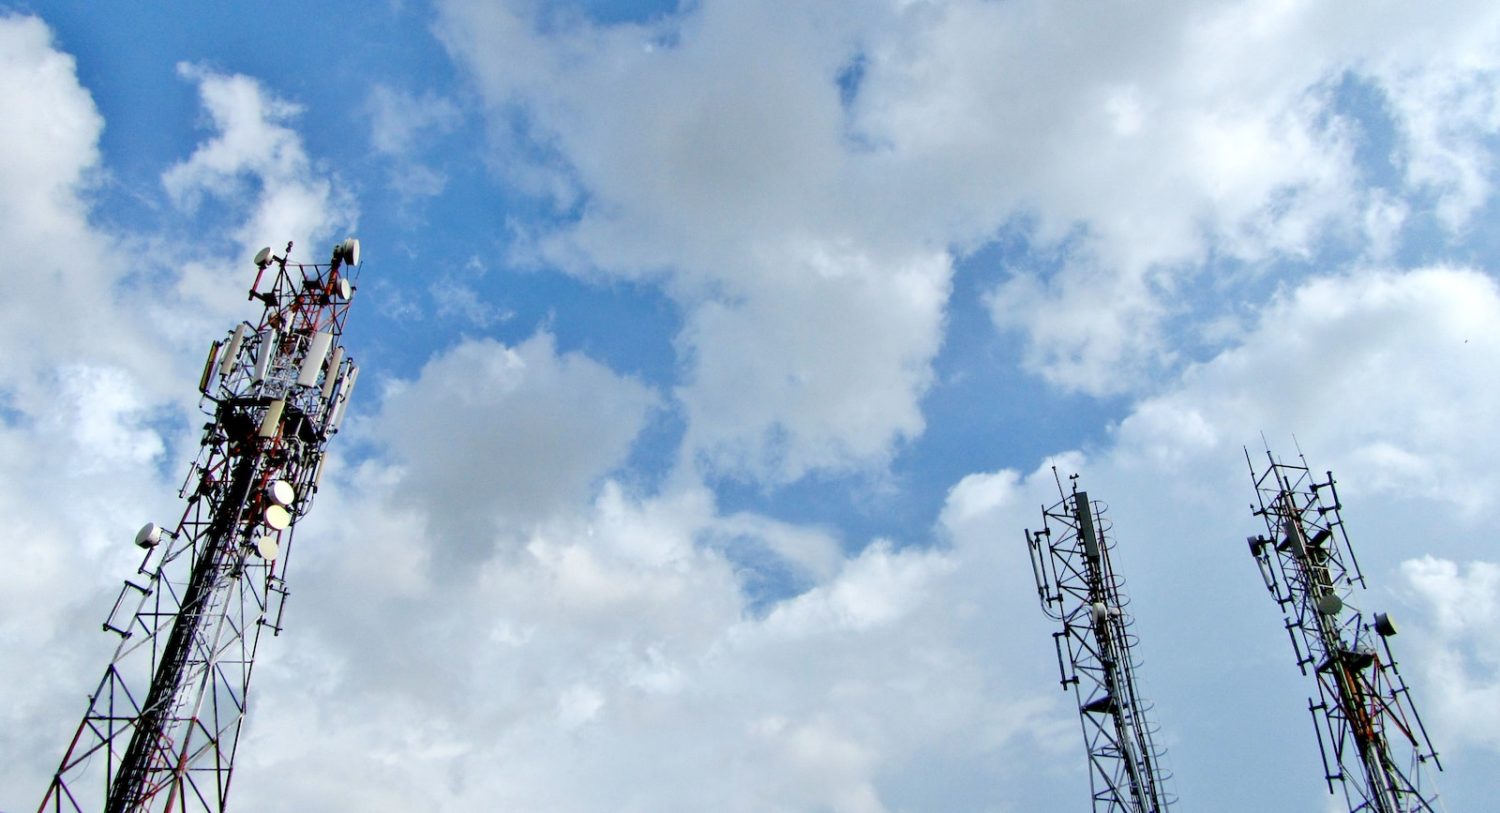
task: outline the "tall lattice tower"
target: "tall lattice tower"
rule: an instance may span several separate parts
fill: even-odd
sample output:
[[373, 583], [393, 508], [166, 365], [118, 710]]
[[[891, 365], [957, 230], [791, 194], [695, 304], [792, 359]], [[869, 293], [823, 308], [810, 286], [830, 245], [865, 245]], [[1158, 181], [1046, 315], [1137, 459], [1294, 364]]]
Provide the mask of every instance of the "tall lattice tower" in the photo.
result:
[[199, 384], [206, 423], [199, 453], [179, 493], [187, 505], [174, 530], [148, 523], [135, 538], [146, 553], [134, 579], [127, 579], [103, 628], [120, 641], [38, 811], [221, 811], [226, 806], [257, 646], [264, 630], [280, 633], [288, 559], [297, 521], [306, 514], [318, 489], [328, 438], [337, 432], [359, 371], [340, 343], [359, 266], [359, 243], [351, 238], [338, 245], [327, 264], [297, 264], [267, 249], [256, 255], [257, 274], [249, 296], [265, 306], [258, 323], [243, 322], [211, 346]]
[[1025, 533], [1043, 612], [1063, 625], [1061, 631], [1053, 633], [1063, 688], [1074, 690], [1090, 764], [1090, 776], [1094, 813], [1162, 813], [1174, 801], [1164, 786], [1168, 777], [1161, 764], [1162, 752], [1152, 741], [1156, 730], [1146, 715], [1151, 706], [1140, 696], [1134, 674], [1137, 664], [1131, 650], [1136, 640], [1121, 577], [1115, 574], [1109, 555], [1115, 544], [1103, 502], [1090, 501], [1073, 474], [1070, 494], [1058, 479], [1059, 502], [1043, 509], [1043, 529]]
[[1366, 586], [1340, 514], [1341, 506], [1331, 471], [1324, 482], [1316, 482], [1301, 456], [1301, 466], [1280, 462], [1267, 450], [1267, 466], [1258, 472], [1247, 450], [1246, 457], [1259, 499], [1252, 512], [1264, 520], [1267, 533], [1247, 539], [1267, 587], [1284, 614], [1286, 628], [1303, 675], [1312, 667], [1318, 694], [1309, 701], [1330, 794], [1339, 783], [1351, 811], [1398, 813], [1435, 810], [1436, 792], [1423, 787], [1422, 767], [1429, 761], [1442, 770], [1387, 643], [1397, 630], [1386, 613], [1366, 615], [1351, 604], [1355, 588]]

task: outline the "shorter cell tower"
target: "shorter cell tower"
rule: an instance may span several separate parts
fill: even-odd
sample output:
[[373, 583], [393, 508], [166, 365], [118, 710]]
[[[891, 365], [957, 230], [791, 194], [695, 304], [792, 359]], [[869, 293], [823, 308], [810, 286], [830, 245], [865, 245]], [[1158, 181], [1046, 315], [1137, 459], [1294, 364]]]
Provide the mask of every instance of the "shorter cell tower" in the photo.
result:
[[359, 242], [351, 238], [338, 245], [326, 264], [296, 264], [266, 248], [256, 256], [257, 275], [249, 297], [265, 306], [258, 322], [243, 322], [211, 346], [198, 386], [206, 415], [200, 451], [179, 492], [186, 506], [174, 529], [147, 523], [134, 539], [145, 552], [135, 580], [127, 580], [103, 628], [119, 638], [115, 651], [40, 806], [39, 813], [142, 813], [146, 811], [223, 811], [227, 802], [255, 657], [263, 630], [280, 633], [289, 553], [297, 521], [309, 511], [322, 475], [327, 441], [338, 430], [359, 371], [340, 343], [354, 290], [350, 276], [359, 266]]
[[1267, 533], [1247, 539], [1268, 589], [1281, 608], [1298, 665], [1305, 676], [1311, 666], [1319, 693], [1309, 701], [1330, 794], [1338, 782], [1352, 812], [1409, 813], [1435, 810], [1436, 793], [1423, 787], [1421, 768], [1429, 761], [1442, 770], [1387, 643], [1397, 630], [1387, 614], [1374, 612], [1369, 619], [1349, 602], [1355, 588], [1366, 586], [1340, 516], [1341, 506], [1331, 471], [1324, 482], [1316, 482], [1306, 465], [1282, 464], [1267, 450], [1268, 465], [1258, 474], [1247, 450], [1246, 457], [1257, 492], [1259, 507], [1252, 505], [1253, 514], [1264, 519]]
[[1150, 707], [1139, 694], [1135, 678], [1133, 618], [1125, 611], [1130, 600], [1122, 593], [1123, 580], [1114, 573], [1109, 554], [1115, 544], [1103, 502], [1091, 501], [1072, 475], [1072, 492], [1067, 494], [1058, 478], [1059, 502], [1043, 509], [1043, 529], [1025, 533], [1039, 596], [1046, 615], [1062, 624], [1062, 631], [1053, 633], [1063, 688], [1073, 687], [1090, 762], [1090, 777], [1094, 812], [1161, 813], [1174, 801], [1164, 788], [1166, 774], [1161, 767], [1162, 752], [1154, 743], [1155, 726], [1145, 716]]

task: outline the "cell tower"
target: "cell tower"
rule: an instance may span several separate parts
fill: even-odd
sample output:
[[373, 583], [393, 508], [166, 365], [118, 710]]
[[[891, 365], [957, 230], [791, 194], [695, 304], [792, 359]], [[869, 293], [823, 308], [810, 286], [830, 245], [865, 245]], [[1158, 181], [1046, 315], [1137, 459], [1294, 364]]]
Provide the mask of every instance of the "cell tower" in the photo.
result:
[[1268, 589], [1280, 606], [1299, 667], [1305, 676], [1311, 666], [1319, 693], [1309, 701], [1330, 794], [1338, 781], [1351, 811], [1402, 813], [1435, 810], [1436, 793], [1422, 786], [1421, 767], [1429, 761], [1442, 770], [1387, 642], [1397, 630], [1386, 613], [1373, 613], [1369, 619], [1349, 602], [1355, 588], [1366, 586], [1340, 516], [1341, 506], [1331, 471], [1324, 482], [1316, 483], [1307, 466], [1281, 463], [1267, 450], [1268, 465], [1258, 474], [1247, 450], [1246, 455], [1260, 505], [1252, 513], [1264, 519], [1267, 533], [1247, 539]]
[[1090, 777], [1094, 812], [1161, 813], [1174, 801], [1163, 785], [1167, 777], [1160, 764], [1162, 752], [1152, 741], [1156, 729], [1145, 716], [1150, 707], [1139, 694], [1133, 671], [1137, 665], [1131, 651], [1136, 640], [1121, 577], [1116, 576], [1109, 557], [1115, 544], [1103, 502], [1091, 501], [1072, 475], [1072, 493], [1067, 493], [1058, 479], [1059, 502], [1043, 509], [1043, 530], [1026, 533], [1032, 567], [1044, 613], [1062, 624], [1062, 631], [1053, 633], [1063, 688], [1073, 687], [1090, 762]]
[[359, 242], [351, 238], [338, 245], [327, 264], [296, 264], [266, 248], [255, 257], [257, 274], [249, 296], [265, 305], [259, 323], [243, 322], [211, 346], [199, 384], [206, 423], [199, 453], [179, 492], [187, 505], [174, 530], [148, 523], [135, 538], [145, 553], [135, 579], [127, 579], [103, 627], [120, 641], [38, 811], [222, 811], [226, 805], [257, 647], [264, 629], [279, 635], [286, 592], [286, 571], [295, 525], [307, 512], [318, 489], [328, 437], [337, 432], [359, 371], [340, 343], [354, 289], [349, 275], [359, 268]]

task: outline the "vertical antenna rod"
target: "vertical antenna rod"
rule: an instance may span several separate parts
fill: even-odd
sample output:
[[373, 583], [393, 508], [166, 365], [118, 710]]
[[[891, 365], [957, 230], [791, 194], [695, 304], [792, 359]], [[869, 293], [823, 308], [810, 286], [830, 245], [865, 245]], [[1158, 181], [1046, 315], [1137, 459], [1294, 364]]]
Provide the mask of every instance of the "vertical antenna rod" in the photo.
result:
[[1053, 633], [1063, 688], [1073, 687], [1090, 762], [1090, 777], [1094, 813], [1163, 813], [1174, 800], [1163, 786], [1168, 777], [1160, 766], [1162, 751], [1152, 742], [1156, 727], [1145, 718], [1151, 706], [1139, 695], [1134, 674], [1132, 618], [1126, 611], [1129, 600], [1122, 592], [1123, 581], [1114, 573], [1109, 554], [1115, 544], [1102, 502], [1091, 502], [1072, 475], [1072, 493], [1066, 493], [1058, 480], [1060, 502], [1043, 509], [1043, 529], [1025, 532], [1039, 597], [1045, 614], [1062, 624], [1062, 631]]
[[1331, 795], [1337, 781], [1352, 812], [1409, 813], [1435, 810], [1436, 792], [1423, 788], [1421, 769], [1428, 761], [1442, 769], [1389, 649], [1388, 639], [1397, 632], [1388, 615], [1374, 612], [1369, 619], [1349, 602], [1356, 589], [1366, 586], [1340, 514], [1341, 506], [1331, 471], [1324, 482], [1316, 482], [1300, 454], [1301, 465], [1278, 462], [1268, 449], [1266, 467], [1258, 473], [1246, 449], [1246, 457], [1259, 499], [1251, 512], [1265, 521], [1266, 533], [1247, 540], [1269, 592], [1280, 606], [1300, 670], [1305, 675], [1312, 666], [1318, 694], [1308, 701]]
[[337, 432], [359, 371], [340, 343], [354, 289], [347, 274], [359, 266], [359, 241], [350, 238], [337, 246], [326, 264], [296, 264], [266, 248], [256, 256], [257, 275], [249, 297], [265, 306], [258, 323], [243, 322], [211, 346], [198, 384], [206, 423], [199, 453], [179, 493], [187, 505], [174, 530], [148, 522], [134, 540], [146, 552], [134, 580], [127, 579], [103, 628], [120, 641], [40, 806], [39, 812], [223, 811], [225, 807], [261, 630], [280, 633], [289, 554], [296, 523], [307, 513], [318, 488], [328, 438]]

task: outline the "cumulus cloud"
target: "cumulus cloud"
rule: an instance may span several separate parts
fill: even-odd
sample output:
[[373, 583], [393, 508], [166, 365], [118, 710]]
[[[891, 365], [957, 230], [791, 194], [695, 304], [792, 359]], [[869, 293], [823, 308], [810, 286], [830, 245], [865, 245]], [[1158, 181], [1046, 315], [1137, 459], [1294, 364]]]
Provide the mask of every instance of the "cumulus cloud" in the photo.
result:
[[186, 159], [165, 171], [162, 179], [165, 190], [179, 206], [194, 209], [205, 195], [229, 201], [252, 199], [247, 220], [233, 232], [239, 253], [249, 256], [270, 242], [279, 252], [288, 239], [320, 261], [325, 259], [313, 240], [327, 238], [335, 228], [353, 224], [353, 201], [319, 170], [307, 154], [299, 134], [287, 125], [303, 111], [301, 106], [274, 96], [255, 79], [241, 74], [224, 75], [196, 65], [181, 64], [178, 74], [198, 85], [200, 99], [215, 132]]
[[[0, 391], [11, 391], [55, 353], [141, 370], [152, 362], [129, 352], [142, 349], [141, 332], [113, 306], [114, 288], [128, 268], [114, 252], [111, 239], [90, 227], [88, 198], [101, 174], [98, 141], [104, 124], [88, 92], [78, 82], [74, 58], [54, 48], [50, 29], [35, 17], [5, 16], [0, 18], [4, 57], [0, 57], [0, 85], [11, 109], [0, 129], [0, 205], [0, 238], [8, 246], [3, 259], [8, 294], [0, 302], [0, 339], [7, 351], [0, 355], [0, 370], [5, 376]], [[88, 315], [89, 331], [79, 330], [76, 319], [58, 319], [59, 314]]]
[[[1393, 205], [1386, 193], [1367, 188], [1355, 159], [1356, 147], [1385, 126], [1387, 112], [1408, 146], [1397, 155], [1374, 157], [1406, 171], [1402, 197], [1420, 199], [1433, 187], [1443, 211], [1470, 212], [1483, 198], [1489, 150], [1471, 137], [1489, 130], [1494, 85], [1487, 59], [1467, 56], [1470, 43], [1491, 41], [1498, 29], [1492, 12], [1471, 9], [1418, 21], [1396, 11], [1371, 18], [1363, 8], [1231, 3], [1085, 14], [956, 3], [931, 14], [930, 47], [898, 50], [890, 84], [880, 83], [881, 61], [867, 71], [876, 137], [909, 144], [937, 168], [937, 156], [968, 172], [938, 177], [958, 190], [1005, 179], [1020, 210], [1037, 219], [1036, 238], [1061, 242], [1067, 258], [1058, 271], [1017, 266], [990, 299], [998, 327], [1024, 331], [1029, 367], [1060, 386], [1101, 394], [1138, 386], [1156, 366], [1176, 361], [1163, 331], [1193, 315], [1177, 293], [1210, 254], [1253, 262], [1309, 256], [1328, 237], [1344, 239], [1360, 220], [1388, 219]], [[1349, 109], [1343, 84], [1371, 86], [1388, 107], [1374, 113]], [[1440, 94], [1408, 90], [1411, 81], [1452, 87], [1451, 119], [1426, 112]], [[1448, 31], [1463, 45], [1452, 55], [1433, 60], [1432, 37]], [[1442, 164], [1441, 181], [1427, 182], [1429, 162]]]
[[[539, 20], [505, 5], [451, 4], [441, 31], [480, 85], [496, 131], [533, 135], [506, 157], [528, 158], [517, 174], [568, 212], [568, 222], [536, 236], [530, 257], [588, 277], [656, 281], [683, 309], [677, 401], [686, 417], [683, 470], [649, 493], [618, 471], [666, 396], [540, 334], [514, 345], [472, 338], [435, 354], [411, 379], [367, 379], [330, 471], [316, 511], [300, 529], [288, 632], [263, 650], [235, 791], [238, 807], [581, 810], [880, 811], [1048, 809], [1088, 787], [1075, 719], [1024, 561], [1021, 533], [1057, 495], [1049, 466], [978, 471], [952, 484], [929, 539], [867, 539], [720, 505], [704, 479], [723, 474], [771, 482], [883, 464], [929, 429], [921, 398], [931, 388], [958, 256], [1012, 226], [1064, 260], [1021, 269], [989, 299], [997, 321], [1032, 335], [1032, 363], [1067, 387], [1104, 392], [1173, 351], [1162, 324], [1182, 277], [1214, 250], [1248, 261], [1306, 254], [1322, 228], [1384, 229], [1420, 207], [1401, 189], [1367, 195], [1350, 164], [1355, 125], [1333, 113], [1336, 78], [1352, 70], [1389, 93], [1391, 76], [1428, 76], [1412, 54], [1455, 24], [1439, 14], [1402, 40], [1382, 17], [1299, 6], [1115, 9], [959, 2], [876, 8], [705, 2], [646, 25]], [[1438, 265], [1414, 270], [1357, 269], [1290, 284], [1220, 335], [1226, 349], [1157, 379], [1095, 448], [1052, 460], [1111, 505], [1147, 685], [1186, 799], [1244, 798], [1271, 809], [1306, 809], [1326, 797], [1302, 713], [1303, 684], [1241, 540], [1253, 520], [1240, 448], [1264, 429], [1283, 452], [1295, 434], [1318, 466], [1334, 468], [1373, 586], [1404, 579], [1456, 670], [1407, 669], [1416, 693], [1446, 709], [1491, 699], [1493, 575], [1479, 548], [1493, 504], [1494, 369], [1500, 293], [1484, 271]], [[0, 399], [0, 514], [12, 519], [24, 573], [0, 592], [0, 643], [49, 657], [0, 660], [3, 684], [23, 687], [0, 721], [6, 788], [45, 776], [106, 653], [62, 636], [96, 635], [98, 602], [134, 564], [118, 536], [164, 506], [178, 472], [138, 477], [173, 447], [170, 409], [130, 341], [86, 351], [26, 355], [32, 374]], [[239, 248], [329, 232], [353, 214], [298, 138], [296, 109], [253, 79], [190, 68], [213, 130], [163, 181], [182, 207], [218, 195], [244, 216]], [[23, 110], [73, 123], [52, 143], [23, 126], [4, 137], [54, 170], [40, 180], [56, 197], [12, 243], [50, 248], [45, 269], [103, 269], [105, 290], [124, 264], [87, 220], [86, 180], [97, 168], [98, 113], [41, 24], [6, 18], [0, 72]], [[1402, 177], [1442, 203], [1453, 228], [1486, 196], [1482, 114], [1427, 131], [1392, 102], [1411, 157]], [[1487, 86], [1456, 67], [1452, 104], [1482, 110]], [[375, 144], [397, 149], [445, 126], [440, 114], [418, 132], [376, 125]], [[1449, 721], [1458, 753], [1489, 754], [1494, 737]], [[279, 187], [298, 190], [287, 222], [262, 218]], [[181, 290], [219, 291], [210, 258]], [[1025, 303], [1059, 316], [1057, 333], [1016, 310]], [[1409, 562], [1417, 529], [1442, 558]], [[15, 313], [57, 301], [26, 288]], [[111, 298], [98, 324], [126, 323]], [[105, 262], [73, 262], [81, 244]], [[1330, 48], [1306, 38], [1340, 31]]]
[[1421, 668], [1435, 691], [1433, 729], [1441, 741], [1454, 748], [1472, 744], [1500, 751], [1500, 681], [1494, 677], [1500, 665], [1500, 565], [1484, 561], [1473, 561], [1464, 566], [1449, 560], [1428, 556], [1403, 562], [1400, 570], [1408, 588], [1414, 592], [1428, 621], [1421, 629], [1432, 636], [1422, 644]]
[[512, 349], [491, 340], [468, 340], [431, 360], [413, 382], [392, 382], [369, 431], [390, 446], [392, 462], [402, 469], [401, 487], [393, 498], [421, 507], [436, 527], [444, 556], [459, 556], [459, 551], [476, 551], [482, 560], [500, 529], [523, 531], [562, 508], [584, 503], [602, 478], [622, 462], [658, 399], [644, 384], [620, 376], [580, 353], [557, 354], [552, 336], [542, 332]]
[[[952, 554], [876, 543], [814, 578], [813, 587], [759, 615], [748, 611], [751, 599], [727, 546], [749, 544], [780, 551], [806, 534], [803, 530], [742, 515], [719, 517], [710, 493], [696, 486], [644, 498], [608, 481], [588, 507], [538, 523], [520, 548], [479, 562], [477, 577], [407, 594], [406, 587], [350, 569], [350, 550], [385, 551], [381, 536], [422, 547], [442, 537], [410, 538], [414, 525], [385, 526], [382, 520], [322, 533], [322, 549], [299, 565], [306, 602], [299, 607], [298, 635], [285, 637], [257, 671], [264, 712], [246, 749], [239, 803], [257, 807], [275, 795], [324, 800], [346, 781], [360, 784], [374, 810], [398, 810], [415, 799], [460, 809], [494, 802], [534, 810], [690, 810], [708, 805], [738, 811], [935, 809], [909, 804], [922, 761], [962, 740], [964, 759], [977, 752], [994, 758], [1023, 741], [1048, 707], [1035, 693], [1014, 690], [1002, 652], [971, 645], [986, 634], [989, 604], [1010, 599], [983, 588], [989, 569], [962, 570]], [[1005, 789], [967, 786], [955, 798], [999, 804], [1015, 797]], [[992, 546], [968, 549], [989, 566]], [[275, 787], [249, 777], [286, 776]], [[392, 769], [370, 774], [372, 760]]]
[[371, 121], [370, 144], [380, 153], [397, 156], [412, 152], [426, 134], [449, 132], [458, 122], [460, 114], [456, 104], [429, 92], [419, 96], [377, 83], [371, 90], [368, 105]]
[[1492, 277], [1470, 269], [1435, 267], [1406, 272], [1366, 271], [1315, 279], [1284, 293], [1267, 306], [1237, 347], [1185, 372], [1181, 388], [1143, 401], [1117, 429], [1121, 455], [1165, 463], [1246, 443], [1251, 432], [1262, 431], [1273, 437], [1316, 436], [1330, 466], [1359, 468], [1367, 490], [1393, 494], [1421, 494], [1474, 514], [1492, 505], [1495, 484], [1488, 462], [1496, 452], [1488, 435], [1473, 430], [1496, 420], [1494, 377], [1487, 371], [1500, 349], [1485, 327], [1500, 316], [1500, 293]]
[[[1374, 227], [1372, 254], [1387, 252], [1404, 200], [1435, 200], [1444, 222], [1454, 230], [1488, 197], [1490, 149], [1483, 135], [1494, 130], [1494, 12], [1471, 4], [1416, 18], [1394, 6], [1376, 15], [1349, 4], [1318, 8], [1241, 2], [1104, 9], [1033, 3], [958, 2], [807, 8], [777, 3], [701, 3], [649, 23], [605, 25], [543, 15], [528, 4], [453, 2], [444, 5], [439, 29], [452, 52], [476, 79], [510, 164], [521, 164], [575, 221], [542, 236], [541, 257], [584, 273], [659, 278], [694, 315], [779, 287], [772, 262], [830, 252], [857, 259], [849, 275], [889, 289], [891, 275], [867, 273], [914, 251], [966, 251], [1008, 228], [1065, 257], [1056, 270], [1015, 262], [989, 299], [997, 326], [1025, 336], [1027, 367], [1061, 387], [1101, 394], [1137, 389], [1180, 360], [1168, 335], [1198, 315], [1180, 292], [1210, 256], [1257, 264], [1310, 257], [1330, 236], [1351, 241]], [[746, 449], [800, 448], [795, 418], [769, 393], [750, 415], [695, 412], [718, 430], [701, 438], [709, 455], [742, 460]], [[879, 453], [861, 452], [852, 428], [839, 455], [852, 464], [878, 463], [910, 431], [905, 412], [925, 392], [923, 379], [907, 377], [905, 404], [894, 400], [879, 415], [887, 430]], [[1399, 190], [1371, 189], [1355, 155], [1371, 130], [1394, 127], [1401, 147], [1388, 157], [1406, 180]], [[755, 317], [786, 320], [845, 299], [783, 294]], [[870, 362], [876, 387], [931, 355], [914, 349], [911, 357]], [[684, 357], [725, 353], [720, 336], [684, 332]], [[761, 366], [766, 377], [794, 379], [802, 359], [769, 355]], [[1363, 111], [1348, 105], [1349, 86], [1370, 87], [1383, 108]], [[684, 397], [706, 403], [723, 393], [706, 380], [692, 384]], [[813, 460], [828, 443], [814, 435], [805, 441]], [[791, 465], [760, 472], [794, 478], [801, 469]], [[1457, 48], [1432, 46], [1451, 34]]]
[[[531, 13], [501, 5], [454, 3], [444, 9], [441, 31], [451, 50], [472, 72], [498, 123], [518, 114], [546, 152], [537, 168], [551, 172], [561, 205], [578, 203], [581, 215], [572, 225], [536, 237], [536, 259], [582, 274], [657, 280], [685, 310], [685, 327], [677, 342], [689, 374], [678, 392], [692, 422], [685, 457], [718, 474], [785, 483], [813, 470], [881, 465], [900, 443], [922, 433], [918, 402], [931, 383], [930, 364], [939, 347], [952, 264], [940, 240], [881, 237], [880, 226], [844, 208], [856, 180], [845, 169], [843, 113], [835, 77], [848, 48], [828, 46], [818, 10], [755, 4], [708, 4], [688, 17], [645, 26], [596, 27], [582, 22], [543, 35]], [[846, 25], [855, 15], [834, 9], [827, 22]]]
[[871, 258], [818, 251], [789, 251], [777, 261], [775, 285], [748, 286], [742, 297], [728, 303], [708, 301], [692, 309], [678, 341], [688, 361], [686, 380], [676, 391], [690, 418], [684, 454], [698, 455], [709, 471], [784, 481], [794, 480], [811, 470], [837, 470], [887, 461], [901, 441], [915, 440], [926, 428], [917, 399], [932, 384], [931, 360], [938, 350], [951, 266], [941, 254], [914, 257], [881, 267]]
[[419, 95], [378, 83], [371, 88], [365, 110], [370, 119], [370, 144], [377, 153], [392, 160], [388, 183], [398, 195], [405, 199], [425, 198], [440, 194], [447, 185], [447, 175], [423, 162], [423, 158], [432, 152], [432, 142], [444, 136], [457, 127], [461, 119], [460, 110], [455, 103], [430, 91]]

